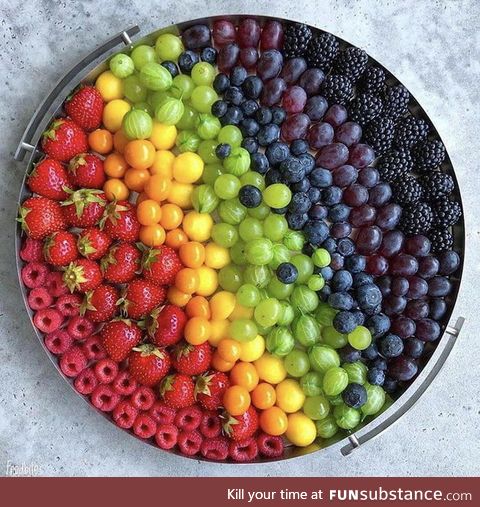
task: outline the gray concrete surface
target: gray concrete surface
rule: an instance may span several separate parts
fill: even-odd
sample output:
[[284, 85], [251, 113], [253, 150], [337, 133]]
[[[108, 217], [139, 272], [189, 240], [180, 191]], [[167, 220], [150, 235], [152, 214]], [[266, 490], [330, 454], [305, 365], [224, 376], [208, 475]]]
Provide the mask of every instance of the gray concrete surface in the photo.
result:
[[[477, 281], [480, 262], [479, 139], [480, 19], [480, 6], [476, 0], [383, 0], [295, 0], [256, 0], [204, 2], [191, 0], [158, 2], [138, 0], [126, 2], [28, 0], [0, 1], [0, 65], [2, 97], [0, 112], [1, 135], [0, 196], [0, 328], [0, 476], [7, 473], [7, 464], [36, 463], [41, 475], [209, 476], [232, 475], [352, 476], [359, 475], [478, 475], [480, 471], [480, 387], [478, 341], [480, 294]], [[466, 212], [467, 250], [464, 282], [454, 316], [464, 315], [467, 319], [462, 334], [447, 363], [431, 387], [414, 408], [383, 435], [346, 458], [328, 450], [289, 462], [259, 466], [242, 467], [201, 463], [169, 456], [128, 436], [90, 410], [57, 375], [34, 336], [20, 297], [14, 265], [13, 226], [17, 195], [24, 168], [11, 160], [22, 131], [42, 98], [70, 65], [117, 31], [138, 23], [144, 33], [173, 22], [222, 13], [256, 13], [282, 16], [312, 23], [364, 48], [398, 76], [423, 105], [445, 141], [460, 180]]]

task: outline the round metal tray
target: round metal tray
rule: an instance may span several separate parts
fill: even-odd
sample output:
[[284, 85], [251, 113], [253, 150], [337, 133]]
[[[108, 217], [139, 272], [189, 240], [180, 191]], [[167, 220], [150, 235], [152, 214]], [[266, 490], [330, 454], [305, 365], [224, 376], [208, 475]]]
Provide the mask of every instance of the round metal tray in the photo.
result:
[[[429, 344], [421, 363], [419, 372], [414, 381], [409, 384], [383, 412], [373, 418], [367, 418], [361, 426], [347, 434], [343, 432], [328, 440], [317, 441], [305, 448], [287, 447], [283, 456], [275, 461], [302, 456], [328, 447], [338, 451], [340, 455], [345, 456], [349, 454], [356, 448], [372, 439], [388, 428], [410, 409], [427, 389], [443, 366], [456, 341], [464, 322], [463, 316], [452, 320], [453, 311], [458, 296], [462, 274], [465, 243], [465, 233], [463, 216], [454, 229], [454, 247], [461, 257], [461, 266], [451, 278], [454, 288], [452, 292], [447, 298], [448, 309], [442, 321], [443, 335], [433, 344]], [[42, 155], [39, 149], [41, 135], [53, 118], [61, 113], [62, 104], [71, 91], [82, 82], [91, 82], [102, 72], [107, 69], [107, 60], [115, 53], [129, 50], [139, 44], [153, 44], [159, 34], [168, 32], [177, 34], [190, 26], [200, 23], [211, 25], [216, 19], [228, 19], [234, 22], [247, 18], [255, 18], [261, 23], [273, 18], [288, 22], [292, 20], [264, 16], [246, 15], [222, 16], [195, 19], [169, 26], [132, 41], [133, 37], [139, 34], [140, 30], [138, 26], [131, 27], [119, 33], [93, 51], [74, 66], [55, 86], [51, 92], [43, 101], [31, 119], [22, 137], [14, 156], [15, 161], [24, 161], [25, 173], [19, 195], [19, 204], [31, 194], [25, 184], [26, 177], [32, 166]], [[32, 313], [27, 303], [27, 291], [20, 277], [22, 262], [19, 255], [22, 234], [21, 227], [17, 224], [15, 237], [16, 263], [20, 286], [26, 309], [37, 337], [48, 356], [59, 373], [71, 387], [73, 391], [101, 415], [111, 421], [110, 417], [89, 403], [88, 397], [81, 395], [74, 389], [72, 380], [68, 378], [61, 372], [56, 358], [49, 352], [44, 343], [43, 335], [33, 326]], [[410, 111], [426, 120], [437, 137], [440, 137], [429, 117], [412, 95]], [[457, 180], [448, 154], [441, 168], [453, 177], [455, 184], [455, 196], [463, 208]], [[390, 74], [389, 83], [401, 83], [391, 72], [380, 63], [370, 57], [370, 61], [383, 68]], [[337, 37], [343, 48], [352, 45]], [[262, 463], [272, 461], [268, 459], [259, 459], [252, 463]], [[311, 26], [313, 33], [322, 33], [321, 29]], [[186, 457], [177, 451], [165, 451]], [[192, 459], [203, 460], [198, 455]]]

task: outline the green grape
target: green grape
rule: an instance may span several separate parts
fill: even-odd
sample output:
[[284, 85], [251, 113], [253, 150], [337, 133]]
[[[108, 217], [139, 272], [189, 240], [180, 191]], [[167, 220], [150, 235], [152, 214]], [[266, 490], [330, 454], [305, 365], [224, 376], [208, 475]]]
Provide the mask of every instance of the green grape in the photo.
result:
[[272, 261], [273, 257], [273, 244], [269, 239], [265, 238], [259, 238], [249, 241], [246, 245], [245, 253], [248, 263], [256, 265], [264, 265], [268, 264]]
[[333, 412], [334, 417], [337, 425], [341, 428], [348, 430], [354, 429], [360, 422], [361, 418], [361, 412], [358, 410], [348, 406], [343, 403], [343, 404], [336, 406]]
[[248, 264], [245, 255], [245, 242], [239, 239], [230, 249], [230, 257], [232, 262], [238, 265], [243, 265]]
[[219, 284], [224, 290], [235, 293], [240, 287], [243, 283], [242, 273], [239, 267], [231, 264], [220, 269], [218, 273], [218, 280]]
[[198, 112], [203, 113], [210, 113], [212, 104], [218, 99], [217, 93], [215, 91], [212, 87], [204, 85], [199, 86], [195, 87], [191, 95], [191, 101], [192, 105]]
[[212, 140], [216, 138], [221, 128], [220, 120], [214, 116], [210, 114], [200, 113], [198, 115], [197, 122], [196, 126], [198, 135], [203, 139], [208, 140]]
[[246, 319], [239, 319], [230, 323], [228, 333], [231, 338], [237, 341], [242, 342], [246, 342], [251, 341], [255, 339], [258, 333], [257, 327], [253, 321]]
[[175, 98], [185, 101], [190, 99], [195, 88], [195, 85], [191, 77], [184, 74], [179, 74], [173, 78], [172, 84], [170, 92]]
[[349, 383], [365, 384], [366, 382], [368, 368], [365, 364], [359, 361], [355, 361], [357, 362], [343, 364], [342, 367], [347, 373], [349, 379]]
[[322, 341], [327, 345], [335, 349], [343, 348], [347, 343], [347, 336], [338, 332], [333, 326], [324, 326], [321, 333], [322, 335]]
[[287, 206], [290, 202], [292, 196], [291, 191], [285, 184], [280, 183], [276, 183], [268, 186], [263, 192], [263, 198], [266, 204], [272, 208], [282, 208]]
[[212, 163], [219, 162], [219, 160], [215, 152], [216, 146], [216, 142], [212, 140], [205, 140], [201, 141], [197, 150], [198, 154], [207, 165]]
[[297, 309], [301, 313], [306, 313], [313, 312], [317, 307], [319, 303], [319, 299], [317, 294], [313, 291], [304, 285], [300, 285], [295, 287], [290, 297], [290, 301], [293, 307]]
[[283, 238], [284, 245], [292, 251], [301, 251], [305, 243], [305, 239], [302, 233], [298, 231], [287, 231]]
[[243, 140], [243, 136], [240, 129], [233, 125], [227, 125], [222, 127], [218, 135], [218, 142], [222, 144], [229, 144], [232, 148], [236, 147], [240, 147]]
[[251, 284], [243, 284], [238, 290], [236, 296], [237, 301], [243, 306], [248, 307], [255, 307], [260, 301], [260, 292], [258, 288]]
[[202, 85], [212, 85], [216, 72], [214, 67], [210, 63], [206, 62], [197, 62], [193, 67], [191, 71], [191, 76], [194, 82], [197, 86]]
[[358, 350], [363, 350], [367, 348], [371, 344], [372, 338], [371, 334], [368, 328], [361, 326], [357, 326], [352, 332], [348, 334], [348, 341], [352, 347]]
[[146, 139], [151, 136], [153, 123], [149, 114], [139, 109], [133, 109], [128, 112], [125, 115], [122, 122], [122, 127], [127, 137], [131, 139]]
[[287, 232], [288, 230], [288, 224], [284, 216], [276, 214], [271, 213], [265, 218], [264, 222], [265, 236], [273, 241], [281, 241]]
[[214, 189], [216, 194], [219, 198], [224, 200], [233, 198], [237, 197], [241, 186], [240, 180], [235, 176], [231, 174], [221, 174], [216, 180], [214, 184]]
[[159, 36], [156, 41], [155, 48], [156, 53], [161, 61], [176, 61], [180, 55], [184, 50], [183, 44], [180, 38], [173, 34], [168, 33], [164, 33]]
[[343, 404], [343, 399], [341, 394], [334, 396], [329, 396], [328, 399], [331, 405], [333, 406], [337, 406]]
[[215, 193], [213, 189], [210, 185], [203, 184], [195, 187], [191, 196], [193, 208], [198, 212], [203, 213], [211, 213], [215, 210], [219, 203], [219, 200]]
[[143, 66], [149, 63], [155, 62], [156, 58], [155, 51], [152, 46], [144, 45], [139, 45], [133, 49], [130, 55], [133, 61], [134, 65], [137, 70], [141, 70]]
[[307, 282], [307, 284], [308, 288], [316, 292], [320, 290], [324, 287], [325, 283], [324, 279], [321, 275], [315, 274], [311, 276], [310, 276]]
[[280, 243], [275, 243], [273, 246], [273, 258], [270, 264], [269, 264], [272, 269], [276, 269], [281, 263], [290, 261], [290, 252], [287, 247]]
[[310, 419], [315, 420], [323, 420], [329, 415], [330, 411], [330, 403], [325, 397], [321, 395], [311, 396], [306, 398], [303, 407], [303, 411]]
[[[261, 220], [265, 219], [270, 213], [270, 209], [266, 204], [262, 202], [260, 205], [254, 208], [249, 208], [248, 210], [248, 214], [253, 217], [258, 219]], [[243, 176], [239, 179], [241, 180]]]
[[321, 420], [315, 422], [317, 432], [317, 436], [326, 439], [333, 437], [338, 431], [338, 426], [333, 415], [329, 415], [325, 418]]
[[137, 102], [133, 104], [132, 108], [146, 112], [150, 117], [153, 117], [153, 112], [152, 108], [148, 102]]
[[330, 265], [331, 259], [330, 253], [325, 249], [321, 248], [317, 248], [312, 255], [312, 260], [315, 266], [322, 268]]
[[202, 177], [203, 182], [212, 186], [215, 182], [218, 177], [222, 174], [222, 168], [221, 164], [217, 163], [210, 163], [205, 165]]
[[[313, 369], [321, 373], [324, 373], [331, 368], [340, 366], [340, 359], [338, 353], [333, 349], [325, 345], [319, 344], [314, 344], [309, 350], [309, 358]], [[348, 375], [347, 378], [348, 381]]]
[[188, 104], [184, 104], [184, 112], [182, 116], [176, 125], [177, 129], [182, 130], [193, 130], [196, 124], [198, 113]]
[[315, 316], [318, 323], [322, 326], [333, 326], [333, 320], [336, 314], [337, 314], [337, 310], [333, 309], [328, 304], [324, 303], [320, 303], [317, 309]]
[[365, 387], [367, 392], [367, 401], [361, 408], [362, 413], [366, 416], [371, 415], [377, 414], [381, 410], [384, 405], [386, 400], [386, 396], [385, 392], [381, 386], [366, 384], [365, 383]]
[[260, 174], [254, 171], [249, 171], [247, 172], [241, 176], [240, 181], [241, 179], [242, 186], [246, 185], [250, 185], [254, 186], [262, 191], [265, 187], [265, 182], [264, 177]]
[[308, 315], [301, 315], [293, 321], [292, 328], [295, 337], [298, 342], [302, 345], [306, 347], [310, 347], [319, 341], [320, 335], [320, 327], [316, 321], [312, 316]]
[[270, 281], [267, 287], [268, 294], [271, 296], [281, 300], [287, 299], [290, 295], [294, 288], [293, 284], [285, 284], [280, 281], [276, 276], [273, 276]]
[[310, 365], [309, 358], [307, 353], [301, 350], [297, 349], [292, 349], [284, 359], [284, 365], [287, 372], [290, 376], [298, 378], [302, 377], [308, 373], [310, 369]]
[[200, 139], [197, 134], [193, 131], [186, 130], [181, 132], [177, 135], [176, 142], [176, 146], [181, 153], [186, 152], [196, 152], [197, 149], [200, 143]]
[[291, 353], [294, 347], [295, 343], [294, 337], [289, 330], [285, 327], [278, 327], [276, 326], [269, 332], [266, 341], [266, 348], [270, 353], [280, 357], [286, 356]]
[[146, 87], [142, 85], [137, 75], [131, 75], [123, 81], [124, 90], [124, 94], [127, 99], [132, 102], [142, 102], [146, 100], [147, 96], [147, 91]]
[[235, 244], [238, 240], [238, 234], [237, 230], [234, 226], [227, 223], [218, 223], [213, 225], [211, 233], [211, 236], [215, 243], [222, 247], [229, 248]]
[[261, 336], [268, 336], [268, 335], [272, 329], [272, 327], [263, 327], [257, 324], [257, 328], [258, 332]]
[[339, 394], [347, 387], [348, 383], [348, 375], [346, 371], [342, 368], [338, 367], [331, 367], [324, 374], [322, 387], [325, 394], [329, 396], [335, 396]]
[[260, 266], [250, 265], [245, 268], [244, 275], [243, 274], [245, 283], [251, 284], [259, 288], [265, 288], [268, 284], [270, 280], [271, 276], [270, 269], [266, 266]]
[[247, 216], [239, 225], [239, 232], [240, 238], [246, 242], [263, 236], [263, 226], [261, 222], [257, 219]]
[[147, 96], [147, 100], [154, 110], [158, 107], [166, 100], [171, 97], [168, 91], [156, 91], [154, 92], [149, 92]]
[[238, 198], [233, 198], [221, 202], [218, 208], [218, 212], [220, 217], [223, 221], [232, 225], [238, 225], [246, 216], [246, 209], [240, 202]]
[[122, 53], [119, 53], [112, 57], [109, 63], [109, 67], [111, 71], [117, 78], [123, 79], [133, 74], [135, 67], [134, 63], [131, 57]]
[[223, 164], [225, 171], [236, 176], [241, 176], [246, 173], [249, 169], [250, 165], [250, 155], [247, 150], [241, 147], [235, 147], [231, 149], [231, 153], [228, 157], [224, 159]]
[[295, 314], [293, 308], [288, 303], [284, 301], [280, 301], [281, 307], [281, 313], [277, 321], [278, 325], [286, 326], [290, 325], [293, 321], [295, 317]]
[[182, 100], [171, 97], [168, 97], [161, 103], [156, 107], [155, 112], [155, 116], [158, 121], [166, 125], [175, 125], [179, 122], [182, 117], [184, 113], [184, 105]]
[[172, 77], [168, 70], [160, 64], [153, 62], [146, 64], [141, 68], [139, 76], [141, 83], [150, 90], [159, 91], [164, 91], [169, 89], [172, 85]]
[[266, 327], [272, 326], [276, 324], [280, 315], [281, 311], [281, 306], [278, 300], [274, 298], [268, 298], [263, 300], [255, 307], [254, 314], [255, 321], [260, 325]]
[[300, 385], [303, 391], [306, 396], [317, 396], [323, 394], [322, 384], [323, 382], [323, 377], [321, 373], [314, 371], [308, 371], [300, 380]]
[[304, 254], [297, 254], [292, 256], [290, 262], [296, 267], [298, 271], [298, 275], [296, 283], [301, 284], [305, 284], [313, 273], [314, 268], [313, 263], [310, 257]]

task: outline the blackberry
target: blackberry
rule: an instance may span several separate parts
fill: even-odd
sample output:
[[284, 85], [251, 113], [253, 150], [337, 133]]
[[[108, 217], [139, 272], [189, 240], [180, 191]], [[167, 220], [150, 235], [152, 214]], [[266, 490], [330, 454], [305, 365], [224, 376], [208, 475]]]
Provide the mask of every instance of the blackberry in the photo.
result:
[[462, 214], [461, 206], [457, 201], [453, 201], [449, 199], [442, 199], [433, 203], [432, 207], [433, 211], [433, 226], [437, 228], [446, 228], [455, 225], [459, 220]]
[[307, 49], [309, 42], [312, 37], [312, 31], [306, 24], [291, 24], [286, 27], [284, 34], [283, 53], [286, 58], [291, 58], [303, 56]]
[[329, 33], [323, 33], [310, 39], [307, 50], [305, 54], [307, 61], [310, 67], [318, 68], [326, 72], [329, 70], [332, 63], [339, 51], [339, 43], [335, 36]]
[[379, 156], [389, 150], [392, 144], [395, 128], [395, 123], [391, 118], [384, 116], [380, 116], [368, 124], [363, 131], [363, 135], [365, 142], [371, 146], [374, 150], [376, 155]]
[[361, 125], [365, 125], [377, 117], [382, 111], [383, 105], [381, 100], [378, 96], [366, 93], [357, 95], [350, 103], [349, 106], [350, 118]]
[[339, 75], [330, 75], [326, 77], [321, 86], [321, 93], [326, 98], [330, 105], [337, 104], [345, 105], [353, 94], [353, 86], [351, 81], [347, 77]]
[[446, 153], [443, 143], [439, 140], [428, 140], [423, 143], [417, 144], [412, 150], [412, 155], [416, 169], [420, 172], [427, 172], [436, 169], [442, 164], [445, 159]]
[[430, 232], [428, 236], [431, 242], [431, 253], [440, 253], [446, 251], [451, 250], [453, 246], [453, 237], [449, 230], [445, 228], [446, 229], [434, 229]]
[[395, 133], [394, 140], [394, 144], [399, 148], [405, 148], [410, 149], [415, 145], [423, 141], [427, 138], [429, 131], [429, 125], [422, 119], [409, 115], [398, 122]]
[[416, 178], [410, 175], [405, 175], [405, 176], [391, 183], [393, 199], [396, 202], [400, 204], [414, 204], [421, 200], [423, 196], [423, 188]]
[[399, 229], [407, 235], [423, 234], [429, 231], [431, 227], [433, 218], [432, 210], [429, 204], [422, 202], [408, 205], [403, 208], [399, 225]]
[[428, 201], [433, 201], [449, 195], [454, 190], [454, 181], [450, 175], [437, 171], [431, 173], [420, 178], [421, 184], [423, 185], [425, 198]]
[[349, 47], [339, 53], [334, 62], [334, 71], [339, 74], [349, 77], [353, 81], [357, 81], [366, 69], [368, 61], [368, 54], [363, 50], [356, 47]]
[[384, 70], [382, 68], [374, 66], [368, 66], [365, 71], [359, 80], [358, 84], [358, 88], [360, 91], [365, 93], [380, 94], [384, 92], [385, 88], [386, 75]]
[[392, 149], [380, 157], [376, 167], [382, 179], [387, 182], [392, 182], [408, 173], [412, 171], [413, 167], [413, 162], [410, 153], [406, 150], [398, 150]]
[[387, 88], [384, 94], [384, 109], [385, 113], [393, 119], [397, 119], [407, 113], [410, 99], [410, 94], [406, 88], [402, 85], [397, 85], [395, 86], [387, 87]]

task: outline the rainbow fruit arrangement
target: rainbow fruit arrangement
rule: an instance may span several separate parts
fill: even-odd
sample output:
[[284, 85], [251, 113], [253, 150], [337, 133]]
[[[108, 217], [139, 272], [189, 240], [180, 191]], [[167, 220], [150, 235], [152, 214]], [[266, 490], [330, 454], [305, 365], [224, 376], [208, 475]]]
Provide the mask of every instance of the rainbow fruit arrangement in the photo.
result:
[[161, 34], [153, 47], [139, 44], [128, 54], [116, 54], [93, 84], [80, 86], [64, 104], [64, 117], [55, 118], [42, 140], [43, 156], [26, 179], [32, 195], [22, 203], [19, 220], [26, 235], [19, 255], [24, 262], [21, 274], [36, 328], [43, 333], [47, 349], [58, 358], [60, 369], [97, 409], [109, 413], [115, 424], [163, 448], [216, 460], [248, 461], [282, 456], [286, 444], [304, 447], [356, 427], [382, 409], [392, 393], [415, 376], [426, 344], [439, 338], [452, 282], [449, 278], [460, 266], [460, 256], [453, 251], [451, 228], [461, 217], [461, 206], [451, 198], [453, 179], [440, 169], [446, 155], [442, 143], [431, 136], [427, 122], [409, 113], [409, 93], [402, 85], [392, 85], [384, 70], [369, 63], [365, 51], [352, 47], [343, 49], [332, 34], [314, 34], [308, 26], [269, 20], [262, 26], [254, 19], [243, 19], [237, 27], [227, 20], [189, 27], [181, 35]]

